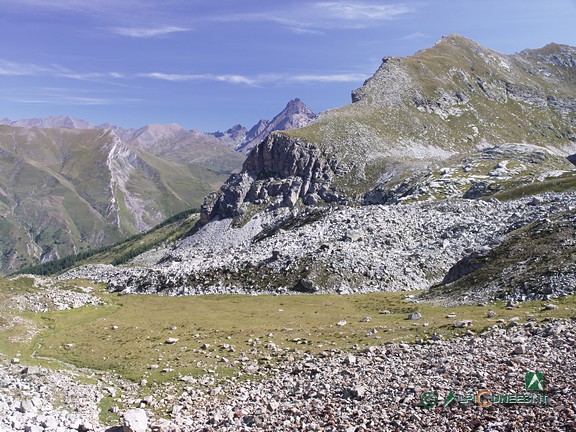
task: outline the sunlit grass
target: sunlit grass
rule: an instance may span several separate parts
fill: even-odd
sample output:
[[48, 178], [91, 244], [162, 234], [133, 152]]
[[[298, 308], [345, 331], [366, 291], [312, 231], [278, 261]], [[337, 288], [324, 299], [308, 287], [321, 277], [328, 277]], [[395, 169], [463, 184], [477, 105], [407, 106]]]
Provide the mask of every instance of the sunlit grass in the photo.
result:
[[[39, 356], [54, 358], [79, 366], [114, 372], [135, 381], [145, 378], [151, 383], [171, 380], [183, 375], [200, 375], [208, 372], [228, 376], [238, 373], [242, 368], [242, 356], [269, 368], [295, 350], [316, 353], [332, 349], [347, 350], [390, 342], [413, 342], [429, 339], [434, 333], [446, 338], [462, 335], [467, 331], [479, 332], [503, 320], [505, 326], [514, 316], [521, 323], [531, 319], [539, 320], [549, 317], [570, 317], [574, 315], [575, 297], [564, 298], [557, 310], [541, 311], [543, 302], [530, 302], [509, 311], [501, 303], [484, 306], [447, 307], [430, 304], [415, 304], [405, 298], [406, 293], [374, 293], [357, 295], [328, 295], [256, 296], [226, 295], [187, 297], [173, 297], [142, 295], [120, 296], [105, 294], [111, 305], [104, 307], [88, 307], [70, 311], [43, 313], [35, 317], [45, 325]], [[471, 326], [461, 329], [453, 327], [457, 320], [472, 320]], [[416, 321], [407, 320], [407, 314], [417, 310], [423, 318]], [[493, 309], [498, 315], [489, 319], [485, 313]], [[176, 344], [166, 344], [167, 338], [178, 338]], [[372, 318], [369, 322], [361, 322], [366, 317]], [[390, 314], [380, 314], [387, 309]], [[346, 320], [345, 326], [337, 324]]]

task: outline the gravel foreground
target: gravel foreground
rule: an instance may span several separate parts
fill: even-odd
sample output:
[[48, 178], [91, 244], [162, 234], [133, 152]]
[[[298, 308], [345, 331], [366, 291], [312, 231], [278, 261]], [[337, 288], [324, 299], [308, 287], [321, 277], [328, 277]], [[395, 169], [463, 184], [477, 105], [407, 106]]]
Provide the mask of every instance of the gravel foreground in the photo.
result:
[[[159, 431], [424, 431], [576, 431], [576, 324], [571, 321], [549, 321], [540, 324], [533, 322], [505, 328], [494, 327], [479, 336], [467, 336], [447, 341], [438, 340], [420, 344], [395, 343], [358, 349], [347, 353], [327, 351], [315, 356], [301, 352], [294, 353], [294, 361], [281, 363], [271, 376], [261, 377], [256, 371], [250, 380], [228, 380], [220, 384], [209, 377], [198, 378], [184, 377], [185, 387], [170, 383], [157, 387], [154, 394], [144, 399], [128, 398], [124, 418], [134, 432]], [[123, 430], [116, 425], [98, 424], [97, 404], [111, 383], [109, 378], [97, 378], [98, 384], [82, 384], [70, 372], [28, 368], [5, 359], [0, 368], [0, 431], [53, 432]], [[546, 380], [542, 391], [526, 391], [526, 372], [541, 372]], [[488, 390], [495, 401], [491, 406], [480, 407], [475, 401], [463, 403], [457, 399], [475, 399], [480, 390]], [[530, 394], [532, 403], [514, 403], [514, 398]], [[437, 397], [437, 406], [423, 408], [422, 403]], [[451, 392], [457, 398], [446, 407], [442, 407]], [[116, 382], [129, 395], [130, 385]], [[165, 412], [162, 420], [154, 412]], [[483, 406], [491, 404], [482, 399]], [[502, 403], [507, 396], [509, 403]]]

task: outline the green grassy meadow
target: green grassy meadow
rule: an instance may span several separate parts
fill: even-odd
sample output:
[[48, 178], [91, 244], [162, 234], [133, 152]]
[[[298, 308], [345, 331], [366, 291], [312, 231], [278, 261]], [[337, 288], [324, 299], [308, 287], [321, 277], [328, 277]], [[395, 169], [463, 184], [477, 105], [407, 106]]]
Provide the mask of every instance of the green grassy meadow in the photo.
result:
[[[446, 338], [462, 335], [469, 330], [478, 333], [495, 324], [507, 326], [513, 317], [518, 323], [549, 318], [572, 318], [576, 313], [576, 295], [556, 300], [559, 309], [542, 311], [543, 302], [528, 302], [509, 311], [500, 303], [483, 306], [446, 307], [427, 303], [414, 304], [402, 293], [379, 293], [352, 295], [305, 295], [273, 296], [219, 295], [188, 297], [174, 297], [150, 295], [117, 295], [101, 291], [97, 294], [106, 302], [106, 306], [86, 307], [66, 311], [26, 312], [2, 311], [4, 330], [0, 334], [0, 352], [8, 356], [20, 355], [23, 362], [51, 364], [49, 358], [80, 367], [112, 372], [137, 382], [144, 378], [151, 384], [175, 380], [186, 375], [196, 376], [206, 374], [224, 378], [241, 374], [247, 363], [258, 364], [262, 373], [298, 351], [324, 355], [331, 350], [346, 351], [393, 342], [415, 342], [428, 340], [434, 333]], [[9, 304], [8, 298], [20, 292], [33, 290], [25, 278], [17, 282], [3, 281], [0, 296], [3, 305]], [[32, 337], [15, 342], [15, 334], [30, 332], [29, 326], [35, 327]], [[464, 329], [455, 328], [453, 324], [459, 320], [472, 320], [472, 325]], [[16, 314], [24, 321], [8, 329], [5, 324]], [[407, 314], [418, 310], [423, 318], [416, 321], [407, 320]], [[498, 315], [489, 319], [486, 314], [491, 309]], [[167, 338], [178, 338], [177, 343], [167, 344]], [[366, 317], [372, 318], [369, 322], [361, 322]], [[346, 325], [337, 325], [342, 320], [346, 321]]]

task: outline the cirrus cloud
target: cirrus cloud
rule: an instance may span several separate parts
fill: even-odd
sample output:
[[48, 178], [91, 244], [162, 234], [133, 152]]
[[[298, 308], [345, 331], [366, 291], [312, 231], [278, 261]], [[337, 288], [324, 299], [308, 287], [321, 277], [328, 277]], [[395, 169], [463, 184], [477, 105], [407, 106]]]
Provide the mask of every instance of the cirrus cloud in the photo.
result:
[[178, 33], [191, 31], [190, 28], [175, 26], [164, 26], [160, 27], [145, 28], [129, 27], [119, 27], [111, 28], [110, 30], [117, 35], [126, 36], [134, 38], [150, 38], [167, 35], [173, 33]]
[[195, 81], [205, 80], [252, 86], [262, 86], [267, 84], [322, 83], [351, 82], [362, 82], [370, 76], [366, 74], [353, 73], [313, 74], [296, 74], [274, 73], [251, 75], [227, 74], [175, 74], [159, 72], [154, 72], [150, 73], [143, 73], [137, 74], [137, 77], [161, 80], [174, 82]]
[[388, 21], [396, 19], [413, 11], [412, 8], [402, 3], [381, 4], [373, 2], [362, 2], [322, 1], [320, 2], [309, 2], [303, 3], [297, 7], [287, 8], [280, 7], [263, 12], [250, 12], [219, 15], [211, 19], [215, 21], [232, 22], [272, 22], [278, 24], [287, 29], [299, 34], [320, 33], [325, 30], [348, 29], [362, 29], [376, 26]]

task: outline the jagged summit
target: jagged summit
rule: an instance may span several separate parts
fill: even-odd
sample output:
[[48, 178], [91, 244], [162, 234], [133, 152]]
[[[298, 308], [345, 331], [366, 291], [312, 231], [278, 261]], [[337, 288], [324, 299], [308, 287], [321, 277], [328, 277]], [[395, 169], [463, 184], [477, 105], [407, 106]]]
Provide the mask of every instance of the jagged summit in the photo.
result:
[[261, 119], [247, 132], [246, 142], [252, 141], [263, 134], [267, 126], [269, 125], [270, 121], [265, 119]]
[[227, 139], [231, 140], [234, 147], [246, 140], [247, 132], [246, 128], [240, 124], [236, 124], [224, 132], [217, 131], [217, 132], [211, 134], [217, 138], [226, 140]]
[[306, 106], [302, 100], [297, 98], [288, 102], [284, 109], [271, 120], [263, 119], [260, 120], [248, 130], [244, 127], [238, 124], [233, 126], [225, 132], [217, 132], [210, 134], [229, 145], [242, 154], [246, 155], [271, 133], [277, 131], [288, 130], [305, 126], [309, 124], [316, 118], [316, 114]]
[[278, 130], [288, 130], [305, 126], [309, 124], [312, 120], [316, 118], [316, 114], [305, 105], [300, 99], [290, 100], [284, 109], [270, 121], [264, 120], [260, 120], [247, 134], [246, 141], [237, 147], [237, 151], [247, 154], [267, 136], [271, 133]]

